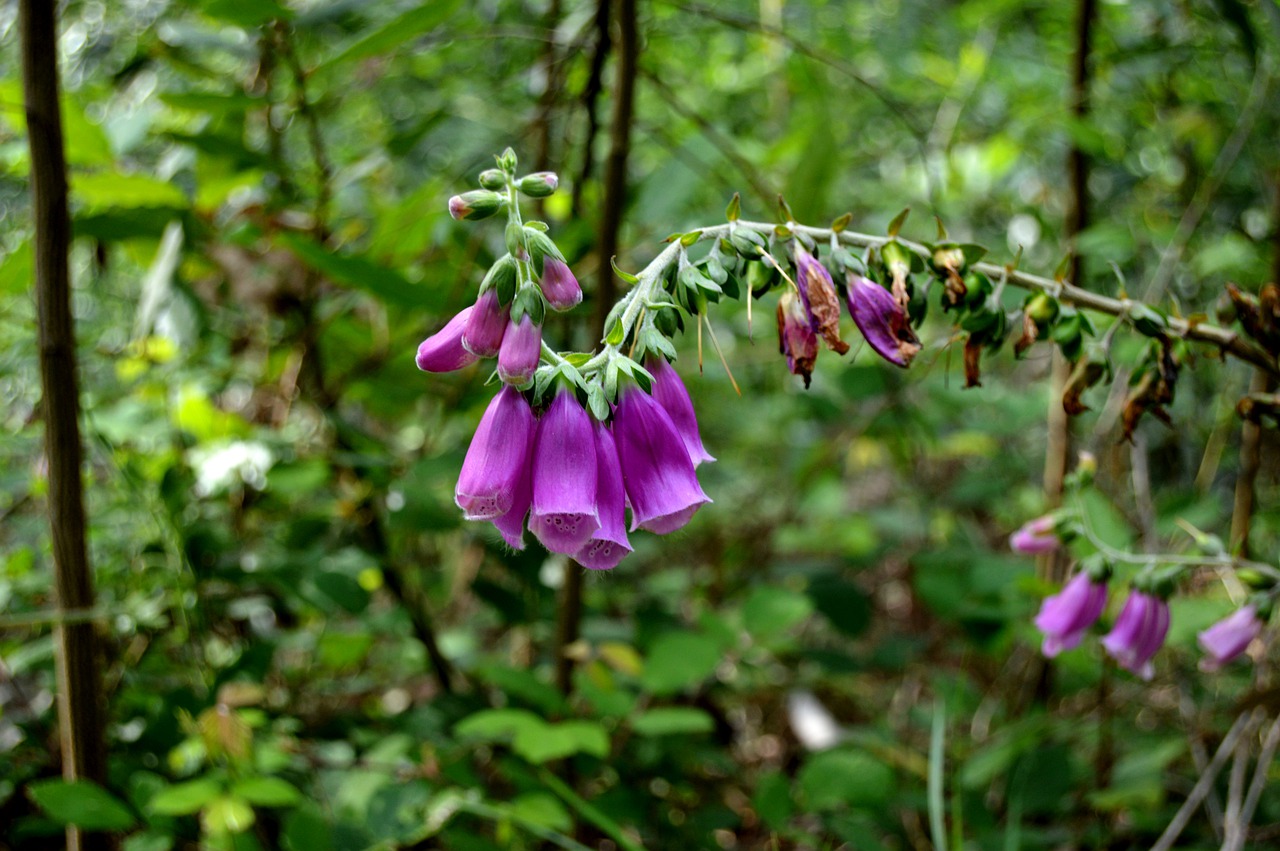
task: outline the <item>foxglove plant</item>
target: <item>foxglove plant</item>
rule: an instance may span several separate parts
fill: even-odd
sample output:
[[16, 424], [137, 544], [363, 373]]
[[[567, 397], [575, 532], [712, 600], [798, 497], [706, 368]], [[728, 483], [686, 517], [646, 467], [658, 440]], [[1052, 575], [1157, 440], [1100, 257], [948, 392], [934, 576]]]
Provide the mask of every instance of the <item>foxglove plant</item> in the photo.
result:
[[590, 415], [581, 407], [569, 388], [559, 388], [550, 406], [539, 421], [532, 468], [532, 498], [529, 529], [548, 550], [569, 555], [577, 553], [601, 527], [597, 507], [597, 463], [594, 434]]
[[1088, 629], [1099, 619], [1107, 603], [1107, 588], [1105, 579], [1099, 579], [1087, 571], [1080, 571], [1065, 585], [1061, 592], [1045, 599], [1034, 622], [1036, 627], [1045, 634], [1041, 650], [1047, 658], [1053, 658], [1063, 651], [1072, 649], [1079, 645]]
[[437, 373], [455, 371], [480, 359], [464, 347], [462, 340], [463, 331], [474, 307], [467, 307], [452, 318], [440, 331], [423, 341], [417, 349], [416, 364], [420, 370]]
[[1243, 654], [1251, 643], [1261, 632], [1264, 626], [1264, 619], [1260, 613], [1258, 604], [1250, 603], [1198, 634], [1198, 642], [1206, 655], [1201, 664], [1202, 669], [1213, 672], [1228, 664]]
[[1168, 632], [1170, 619], [1167, 601], [1158, 595], [1135, 588], [1130, 594], [1113, 628], [1103, 639], [1103, 646], [1123, 668], [1147, 680], [1151, 679], [1154, 669], [1151, 660], [1163, 644]]

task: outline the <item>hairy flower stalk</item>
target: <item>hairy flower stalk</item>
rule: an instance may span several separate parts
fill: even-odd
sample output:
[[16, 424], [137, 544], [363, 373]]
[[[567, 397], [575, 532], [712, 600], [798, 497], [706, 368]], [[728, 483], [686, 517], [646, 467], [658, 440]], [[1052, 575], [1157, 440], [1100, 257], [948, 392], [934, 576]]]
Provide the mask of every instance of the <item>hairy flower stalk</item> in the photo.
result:
[[1130, 594], [1112, 630], [1103, 639], [1104, 647], [1122, 667], [1146, 680], [1152, 677], [1154, 670], [1151, 660], [1166, 638], [1170, 622], [1168, 605], [1165, 600], [1153, 594], [1134, 589]]
[[477, 361], [478, 357], [466, 349], [462, 343], [462, 334], [473, 308], [469, 306], [454, 316], [441, 330], [424, 340], [418, 347], [416, 358], [416, 365], [420, 370], [438, 373], [454, 371]]
[[1207, 653], [1201, 664], [1201, 668], [1209, 672], [1216, 671], [1241, 656], [1252, 642], [1262, 631], [1264, 624], [1255, 605], [1248, 604], [1198, 634], [1198, 644]]
[[1080, 571], [1065, 585], [1062, 591], [1045, 599], [1034, 621], [1036, 627], [1045, 634], [1041, 650], [1048, 659], [1079, 645], [1085, 633], [1101, 616], [1107, 602], [1106, 583], [1094, 579], [1086, 571]]
[[507, 386], [494, 397], [481, 419], [463, 462], [455, 493], [455, 500], [468, 520], [490, 520], [508, 513], [515, 504], [521, 478], [529, 464], [531, 438], [536, 424], [532, 410], [522, 394], [511, 386]]

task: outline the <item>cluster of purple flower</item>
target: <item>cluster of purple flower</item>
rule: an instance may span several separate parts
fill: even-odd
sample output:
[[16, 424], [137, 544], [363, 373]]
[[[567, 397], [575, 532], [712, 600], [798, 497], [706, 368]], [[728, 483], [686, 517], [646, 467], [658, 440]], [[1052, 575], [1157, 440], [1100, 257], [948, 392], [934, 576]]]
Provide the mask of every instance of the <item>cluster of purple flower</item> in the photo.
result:
[[625, 521], [625, 507], [631, 507], [631, 532], [641, 529], [664, 535], [682, 528], [702, 504], [710, 502], [697, 481], [695, 465], [712, 459], [703, 448], [689, 396], [674, 369], [661, 357], [648, 362], [654, 379], [652, 396], [634, 384], [622, 388], [610, 423], [598, 422], [580, 405], [572, 388], [560, 386], [548, 408], [538, 418], [523, 393], [508, 385], [492, 401], [481, 420], [465, 458], [456, 489], [456, 501], [467, 519], [492, 521], [510, 547], [523, 550], [525, 527], [550, 551], [568, 555], [590, 569], [612, 569], [632, 550]]
[[[790, 372], [803, 377], [807, 387], [818, 353], [819, 337], [837, 354], [844, 354], [850, 347], [839, 336], [839, 300], [831, 274], [823, 264], [801, 245], [796, 243], [796, 293], [785, 292], [779, 299], [777, 313], [780, 352], [786, 356]], [[880, 285], [851, 270], [846, 273], [845, 300], [849, 313], [872, 349], [894, 365], [906, 367], [921, 348], [910, 325], [905, 304]]]
[[[1101, 617], [1108, 601], [1106, 575], [1103, 571], [1080, 570], [1069, 580], [1060, 592], [1045, 598], [1033, 623], [1044, 635], [1042, 651], [1046, 657], [1052, 658], [1079, 645], [1084, 635]], [[1144, 679], [1150, 679], [1154, 671], [1152, 659], [1166, 639], [1170, 623], [1169, 604], [1162, 594], [1136, 587], [1128, 595], [1111, 631], [1101, 639], [1103, 647], [1121, 666]], [[1241, 656], [1264, 627], [1265, 616], [1256, 604], [1251, 603], [1198, 634], [1198, 642], [1207, 655], [1200, 666], [1207, 671], [1213, 671]], [[1026, 554], [1040, 554], [1055, 551], [1061, 542], [1056, 532], [1057, 520], [1051, 514], [1028, 522], [1010, 537], [1014, 551]]]

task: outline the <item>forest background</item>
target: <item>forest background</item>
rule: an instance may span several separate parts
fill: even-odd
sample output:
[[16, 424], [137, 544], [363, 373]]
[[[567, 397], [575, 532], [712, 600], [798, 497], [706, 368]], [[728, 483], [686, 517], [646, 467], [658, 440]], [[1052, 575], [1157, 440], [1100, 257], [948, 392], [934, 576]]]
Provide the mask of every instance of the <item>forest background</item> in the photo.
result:
[[[994, 260], [1110, 295], [1128, 293], [1175, 315], [1231, 324], [1225, 282], [1255, 293], [1280, 264], [1279, 7], [1273, 0], [868, 2], [458, 2], [72, 0], [58, 5], [89, 548], [97, 598], [86, 619], [99, 646], [106, 757], [97, 782], [60, 780], [54, 605], [33, 284], [33, 235], [16, 2], [0, 6], [0, 848], [48, 849], [70, 823], [133, 851], [179, 848], [977, 848], [1148, 847], [1185, 811], [1182, 848], [1270, 842], [1280, 835], [1280, 791], [1265, 788], [1247, 826], [1240, 803], [1255, 776], [1267, 781], [1279, 713], [1266, 636], [1247, 662], [1210, 675], [1197, 670], [1196, 634], [1238, 604], [1229, 576], [1200, 572], [1172, 599], [1172, 630], [1149, 683], [1116, 668], [1093, 640], [1047, 665], [1030, 620], [1067, 565], [1010, 553], [1007, 535], [1054, 504], [1080, 449], [1097, 457], [1096, 483], [1079, 497], [1093, 534], [1127, 551], [1187, 552], [1198, 529], [1272, 564], [1280, 541], [1274, 431], [1241, 424], [1237, 400], [1269, 386], [1262, 371], [1204, 347], [1189, 347], [1167, 425], [1149, 418], [1121, 440], [1126, 379], [1149, 341], [1125, 327], [1114, 338], [1115, 381], [1086, 397], [1093, 410], [1067, 422], [1051, 343], [986, 355], [982, 387], [964, 390], [961, 332], [938, 310], [919, 329], [925, 348], [907, 372], [881, 362], [867, 346], [823, 356], [807, 391], [776, 352], [770, 313], [723, 301], [710, 316], [724, 361], [686, 334], [678, 361], [715, 463], [699, 469], [711, 503], [678, 536], [635, 538], [636, 552], [609, 574], [587, 574], [534, 544], [517, 554], [456, 511], [452, 490], [474, 428], [494, 389], [483, 366], [440, 377], [414, 368], [416, 344], [473, 300], [480, 275], [502, 248], [501, 227], [452, 221], [445, 204], [509, 145], [529, 167], [558, 172], [561, 190], [538, 206], [588, 294], [584, 306], [546, 325], [558, 348], [589, 350], [620, 287], [608, 259], [633, 272], [657, 255], [667, 234], [718, 223], [735, 191], [747, 218], [772, 222], [781, 192], [798, 221], [821, 226], [850, 211], [855, 229], [878, 234], [907, 206], [904, 237], [932, 240], [936, 214], [959, 241], [984, 244]], [[1203, 777], [1203, 809], [1183, 807]]]

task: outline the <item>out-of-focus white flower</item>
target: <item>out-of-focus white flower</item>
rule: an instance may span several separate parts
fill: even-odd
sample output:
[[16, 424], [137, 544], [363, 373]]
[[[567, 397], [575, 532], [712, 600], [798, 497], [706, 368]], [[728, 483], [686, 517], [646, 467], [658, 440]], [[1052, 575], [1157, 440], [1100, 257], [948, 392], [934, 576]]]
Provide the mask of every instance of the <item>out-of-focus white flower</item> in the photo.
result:
[[240, 483], [257, 490], [263, 490], [266, 486], [266, 475], [275, 460], [269, 448], [260, 442], [234, 441], [229, 443], [192, 449], [189, 453], [189, 460], [196, 473], [197, 479], [195, 489], [198, 495], [207, 496]]
[[790, 725], [796, 737], [802, 746], [811, 751], [825, 750], [838, 744], [842, 736], [840, 725], [829, 711], [810, 691], [793, 691], [787, 697], [787, 709]]

